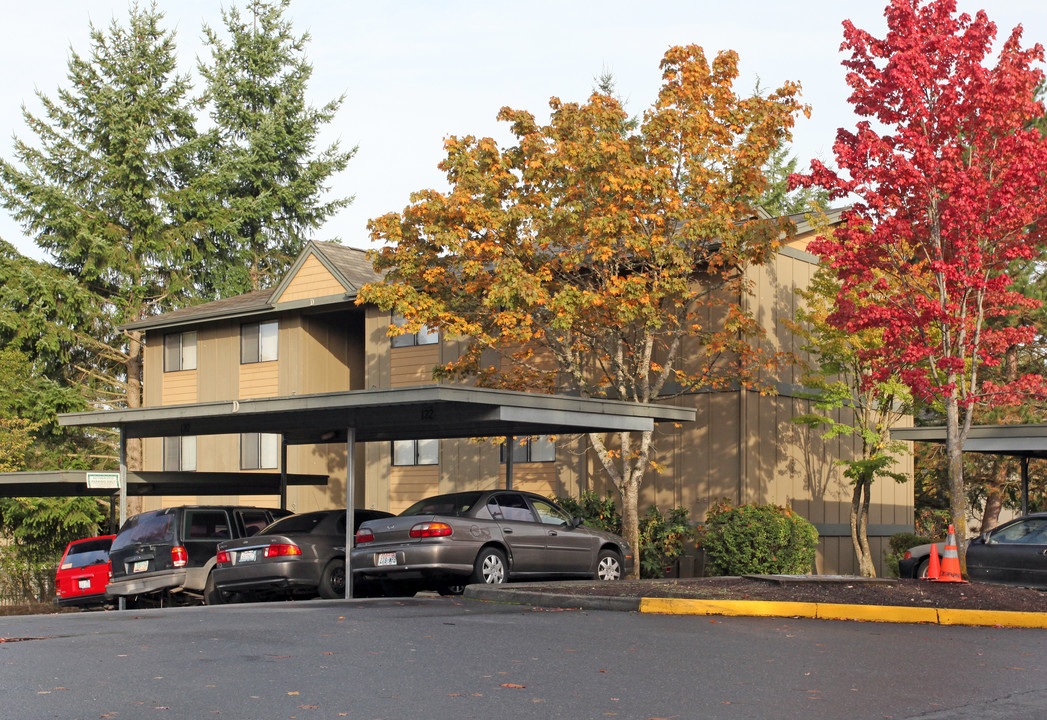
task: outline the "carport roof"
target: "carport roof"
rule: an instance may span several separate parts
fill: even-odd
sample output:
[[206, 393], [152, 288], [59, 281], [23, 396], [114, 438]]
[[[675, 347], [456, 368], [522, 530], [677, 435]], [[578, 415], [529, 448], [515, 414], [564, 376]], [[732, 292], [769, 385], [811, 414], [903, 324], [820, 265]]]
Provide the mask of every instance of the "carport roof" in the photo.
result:
[[357, 442], [409, 439], [513, 436], [652, 430], [655, 422], [694, 421], [696, 412], [691, 408], [453, 386], [430, 385], [406, 388], [342, 392], [248, 400], [242, 400], [64, 414], [59, 416], [60, 426], [119, 427], [127, 438], [222, 434], [254, 432], [282, 433], [287, 444], [345, 442], [348, 427], [355, 428]]
[[[1023, 424], [1019, 425], [989, 425], [971, 426], [963, 451], [972, 452], [1034, 458], [1047, 458], [1047, 425], [1037, 424]], [[942, 426], [891, 429], [891, 439], [907, 441], [944, 443], [946, 439], [946, 429]]]
[[[281, 493], [281, 475], [277, 473], [258, 473], [172, 472], [166, 471], [158, 472], [128, 471], [126, 479], [128, 496], [167, 495], [198, 495], [277, 494]], [[0, 497], [38, 497], [109, 496], [115, 493], [116, 489], [90, 488], [87, 477], [88, 471], [35, 471], [0, 473]], [[328, 475], [317, 475], [289, 473], [286, 478], [288, 485], [327, 485]]]

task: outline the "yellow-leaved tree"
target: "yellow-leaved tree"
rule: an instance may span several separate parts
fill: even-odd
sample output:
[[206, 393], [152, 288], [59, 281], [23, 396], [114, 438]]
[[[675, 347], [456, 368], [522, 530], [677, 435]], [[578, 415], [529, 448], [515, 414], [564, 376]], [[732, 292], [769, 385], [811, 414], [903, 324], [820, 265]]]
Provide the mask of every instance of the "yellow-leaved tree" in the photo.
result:
[[[634, 123], [612, 92], [598, 90], [583, 104], [550, 99], [550, 121], [542, 126], [530, 112], [503, 108], [497, 117], [510, 124], [516, 144], [502, 149], [492, 138], [450, 137], [442, 167], [450, 189], [417, 191], [405, 209], [370, 221], [371, 238], [385, 247], [374, 252], [375, 269], [386, 273], [382, 281], [365, 287], [358, 298], [404, 315], [406, 331], [426, 326], [470, 340], [460, 358], [435, 370], [437, 378], [473, 379], [483, 386], [653, 403], [687, 392], [743, 386], [757, 388], [759, 369], [776, 360], [756, 351], [757, 323], [739, 302], [748, 289], [743, 271], [747, 265], [765, 262], [791, 227], [787, 219], [769, 219], [755, 208], [767, 184], [762, 168], [782, 140], [789, 140], [796, 113], [808, 111], [798, 100], [799, 85], [790, 81], [767, 95], [738, 95], [738, 55], [726, 50], [710, 63], [699, 46], [668, 49], [662, 62], [663, 82], [656, 102]], [[654, 451], [652, 433], [589, 436], [592, 451], [622, 496], [623, 535], [638, 548], [638, 497]]]

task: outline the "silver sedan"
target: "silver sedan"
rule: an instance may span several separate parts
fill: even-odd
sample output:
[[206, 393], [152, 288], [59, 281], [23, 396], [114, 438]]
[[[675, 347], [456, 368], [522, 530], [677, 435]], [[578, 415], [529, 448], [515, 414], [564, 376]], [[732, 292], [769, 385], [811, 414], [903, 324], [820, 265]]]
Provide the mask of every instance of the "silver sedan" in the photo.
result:
[[616, 580], [633, 571], [634, 557], [630, 546], [620, 536], [583, 526], [581, 518], [573, 517], [543, 496], [519, 491], [498, 490], [462, 492], [436, 496], [419, 501], [396, 517], [365, 522], [359, 528], [350, 559], [354, 582], [380, 581], [387, 594], [412, 594], [417, 590], [436, 590], [445, 594], [459, 594], [467, 583], [500, 583], [527, 578], [570, 577]]

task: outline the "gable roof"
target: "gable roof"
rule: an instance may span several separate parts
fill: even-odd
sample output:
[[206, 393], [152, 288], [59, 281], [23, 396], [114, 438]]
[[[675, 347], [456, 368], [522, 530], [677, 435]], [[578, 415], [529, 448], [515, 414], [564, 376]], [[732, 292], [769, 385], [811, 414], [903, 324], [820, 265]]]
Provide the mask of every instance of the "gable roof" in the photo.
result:
[[120, 326], [120, 330], [147, 330], [261, 314], [295, 306], [297, 302], [281, 303], [275, 302], [294, 278], [297, 272], [310, 257], [315, 257], [335, 277], [345, 290], [344, 294], [326, 299], [330, 302], [352, 302], [363, 285], [381, 279], [381, 275], [375, 272], [366, 251], [332, 242], [309, 241], [285, 276], [275, 287], [182, 308], [142, 320]]

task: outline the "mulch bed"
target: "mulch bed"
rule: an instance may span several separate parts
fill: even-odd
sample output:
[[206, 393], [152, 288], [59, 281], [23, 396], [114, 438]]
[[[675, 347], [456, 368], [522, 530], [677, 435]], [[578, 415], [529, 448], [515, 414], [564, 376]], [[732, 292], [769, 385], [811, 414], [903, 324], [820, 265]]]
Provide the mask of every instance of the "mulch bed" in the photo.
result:
[[921, 580], [895, 578], [870, 582], [857, 578], [835, 578], [819, 582], [817, 577], [782, 583], [744, 577], [701, 578], [662, 580], [629, 580], [599, 583], [537, 583], [532, 586], [560, 594], [575, 595], [803, 602], [1007, 611], [1047, 612], [1047, 592], [1031, 589], [984, 583], [943, 583]]

